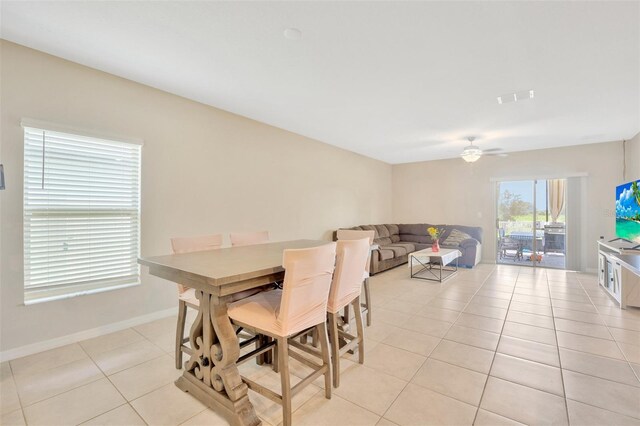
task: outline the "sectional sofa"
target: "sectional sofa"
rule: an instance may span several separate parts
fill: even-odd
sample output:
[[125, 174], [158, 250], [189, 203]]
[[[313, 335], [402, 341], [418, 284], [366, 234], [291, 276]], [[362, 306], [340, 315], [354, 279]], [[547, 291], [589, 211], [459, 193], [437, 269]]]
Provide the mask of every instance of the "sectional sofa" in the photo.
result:
[[389, 224], [356, 226], [348, 229], [361, 230], [375, 230], [374, 244], [378, 245], [377, 249], [373, 251], [371, 258], [371, 273], [375, 274], [407, 262], [409, 253], [431, 247], [433, 242], [426, 229], [432, 226], [445, 230], [440, 238], [440, 248], [456, 248], [461, 251], [462, 255], [458, 260], [459, 266], [470, 268], [478, 264], [481, 258], [482, 238], [482, 228], [459, 225], [448, 225], [420, 223], [422, 224]]

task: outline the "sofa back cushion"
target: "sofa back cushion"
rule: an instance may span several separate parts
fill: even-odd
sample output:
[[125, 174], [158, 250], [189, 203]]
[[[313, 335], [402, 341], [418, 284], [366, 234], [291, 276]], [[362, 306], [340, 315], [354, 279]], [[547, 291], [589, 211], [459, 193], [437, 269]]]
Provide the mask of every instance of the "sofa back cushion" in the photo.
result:
[[422, 223], [420, 224], [399, 224], [398, 226], [400, 235], [411, 235], [426, 236], [428, 235], [427, 230], [428, 227], [432, 225], [428, 224]]
[[407, 242], [411, 242], [425, 244], [432, 244], [433, 240], [426, 230], [430, 227], [434, 227], [440, 229], [445, 229], [445, 225], [437, 225], [425, 223], [420, 224], [402, 224], [398, 225], [400, 234], [400, 241]]
[[396, 224], [385, 224], [389, 232], [391, 238], [393, 238], [394, 235], [399, 235], [399, 226]]
[[482, 228], [476, 227], [457, 225], [430, 224], [426, 223], [419, 223], [417, 224], [399, 224], [363, 225], [350, 228], [356, 230], [371, 230], [375, 231], [374, 243], [382, 246], [399, 242], [409, 242], [423, 244], [432, 244], [432, 240], [427, 231], [427, 228], [432, 227], [445, 230], [440, 238], [441, 243], [450, 235], [454, 228], [466, 234], [482, 243]]

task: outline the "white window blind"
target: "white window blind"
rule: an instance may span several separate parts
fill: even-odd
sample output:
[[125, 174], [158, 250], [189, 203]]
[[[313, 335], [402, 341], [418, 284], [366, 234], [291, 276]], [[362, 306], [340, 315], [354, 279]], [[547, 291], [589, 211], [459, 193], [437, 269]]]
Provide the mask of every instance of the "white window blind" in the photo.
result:
[[54, 299], [139, 284], [139, 268], [137, 261], [139, 250], [140, 187], [140, 145], [94, 138], [29, 127], [24, 127], [24, 277], [25, 303]]

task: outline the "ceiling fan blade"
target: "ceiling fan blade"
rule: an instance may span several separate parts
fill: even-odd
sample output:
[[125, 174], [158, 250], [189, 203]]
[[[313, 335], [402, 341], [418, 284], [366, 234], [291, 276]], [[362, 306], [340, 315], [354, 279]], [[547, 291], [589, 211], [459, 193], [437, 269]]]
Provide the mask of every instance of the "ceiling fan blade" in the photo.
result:
[[502, 148], [493, 148], [491, 149], [484, 149], [483, 152], [490, 153], [495, 152], [502, 151]]
[[508, 157], [508, 154], [506, 153], [483, 153], [483, 156], [487, 156], [502, 157]]

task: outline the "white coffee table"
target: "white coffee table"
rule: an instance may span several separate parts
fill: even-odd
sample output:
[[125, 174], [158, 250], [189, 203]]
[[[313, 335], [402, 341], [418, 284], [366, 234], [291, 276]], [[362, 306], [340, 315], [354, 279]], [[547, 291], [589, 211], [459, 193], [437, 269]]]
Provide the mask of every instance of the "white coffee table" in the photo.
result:
[[[463, 255], [458, 249], [446, 249], [442, 248], [437, 252], [433, 252], [431, 248], [423, 249], [409, 254], [408, 263], [410, 269], [411, 277], [420, 279], [433, 281], [442, 282], [456, 274], [458, 269], [458, 258]], [[455, 261], [455, 267], [448, 267], [446, 266]], [[420, 269], [414, 273], [414, 266], [418, 266]]]

